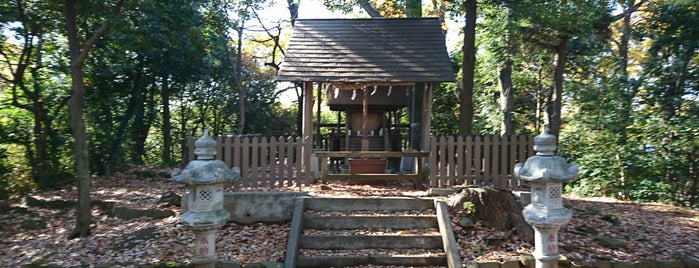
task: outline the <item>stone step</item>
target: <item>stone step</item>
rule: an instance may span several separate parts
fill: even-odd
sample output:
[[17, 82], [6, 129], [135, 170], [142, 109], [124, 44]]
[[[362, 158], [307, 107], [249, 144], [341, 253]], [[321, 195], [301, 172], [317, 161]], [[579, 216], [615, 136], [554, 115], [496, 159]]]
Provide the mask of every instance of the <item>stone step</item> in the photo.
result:
[[322, 211], [408, 211], [413, 210], [418, 211], [430, 209], [434, 208], [434, 199], [400, 197], [384, 197], [380, 198], [310, 198], [305, 201], [305, 210]]
[[379, 198], [304, 198], [296, 200], [292, 220], [284, 267], [342, 267], [368, 265], [376, 265], [410, 267], [461, 267], [458, 246], [454, 239], [446, 206], [444, 202], [423, 198], [395, 197], [383, 197]]
[[345, 250], [373, 249], [443, 249], [442, 243], [442, 239], [440, 235], [356, 235], [352, 236], [342, 235], [301, 235], [298, 242], [298, 248], [303, 249]]
[[403, 230], [409, 229], [438, 228], [438, 223], [436, 215], [419, 215], [393, 216], [389, 217], [385, 216], [355, 215], [356, 216], [318, 216], [304, 215], [303, 220], [303, 227], [307, 228], [323, 230], [337, 230], [360, 229], [373, 228], [380, 229]]
[[314, 268], [339, 267], [346, 267], [364, 265], [376, 265], [399, 266], [417, 267], [422, 266], [432, 267], [439, 266], [447, 266], [447, 260], [445, 255], [431, 255], [427, 256], [423, 255], [409, 256], [395, 256], [379, 255], [357, 256], [324, 255], [326, 256], [298, 256], [297, 263], [298, 267]]

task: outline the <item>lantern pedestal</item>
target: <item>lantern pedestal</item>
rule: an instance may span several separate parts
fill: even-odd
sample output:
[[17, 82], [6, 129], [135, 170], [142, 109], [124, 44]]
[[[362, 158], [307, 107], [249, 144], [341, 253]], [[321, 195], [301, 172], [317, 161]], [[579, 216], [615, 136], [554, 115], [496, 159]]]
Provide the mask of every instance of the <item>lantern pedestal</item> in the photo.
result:
[[217, 229], [223, 225], [218, 225], [205, 228], [198, 227], [193, 229], [195, 236], [195, 250], [194, 255], [191, 261], [197, 268], [214, 268], [216, 263], [217, 259], [215, 248], [216, 234]]

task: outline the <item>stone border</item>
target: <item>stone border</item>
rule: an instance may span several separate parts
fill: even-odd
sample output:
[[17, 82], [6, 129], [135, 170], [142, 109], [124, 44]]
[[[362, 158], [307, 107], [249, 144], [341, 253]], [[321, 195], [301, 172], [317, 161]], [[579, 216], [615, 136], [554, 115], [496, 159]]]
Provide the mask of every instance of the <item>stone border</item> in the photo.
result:
[[[114, 217], [125, 220], [128, 220], [141, 217], [147, 217], [155, 219], [160, 219], [173, 216], [176, 214], [171, 210], [166, 208], [162, 209], [157, 208], [147, 209], [138, 209], [121, 206], [117, 206], [117, 203], [109, 201], [103, 201], [95, 199], [90, 201], [93, 207], [99, 207], [103, 212], [103, 213], [109, 217]], [[68, 209], [76, 206], [77, 202], [73, 200], [43, 200], [35, 198], [31, 196], [26, 196], [24, 199], [24, 205], [31, 207], [37, 207], [51, 209]]]
[[[607, 261], [585, 262], [579, 262], [567, 260], [565, 257], [561, 257], [558, 262], [558, 266], [562, 268], [699, 268], [699, 260], [690, 257], [686, 257], [680, 260], [666, 261], [642, 260], [634, 262], [619, 262]], [[521, 255], [519, 261], [492, 261], [470, 262], [466, 264], [466, 268], [535, 268], [535, 260], [533, 256], [529, 254]]]

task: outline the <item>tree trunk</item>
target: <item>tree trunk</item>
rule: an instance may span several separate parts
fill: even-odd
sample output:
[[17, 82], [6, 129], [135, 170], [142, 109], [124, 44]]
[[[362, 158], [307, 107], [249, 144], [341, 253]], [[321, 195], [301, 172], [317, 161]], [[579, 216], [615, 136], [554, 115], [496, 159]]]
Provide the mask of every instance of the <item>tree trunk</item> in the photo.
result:
[[[124, 148], [125, 144], [127, 130], [129, 126], [129, 122], [132, 122], [137, 109], [139, 109], [140, 104], [135, 102], [136, 98], [132, 96], [129, 101], [129, 105], [126, 110], [122, 115], [117, 116], [117, 122], [115, 122], [115, 127], [114, 133], [111, 139], [110, 150], [110, 157], [108, 166], [111, 167], [110, 171], [122, 171], [127, 166], [125, 152]], [[137, 95], [141, 93], [133, 93]]]
[[[107, 31], [111, 25], [107, 20], [92, 36], [82, 44], [79, 43], [76, 25], [76, 10], [75, 6], [76, 0], [65, 0], [66, 37], [68, 41], [69, 47], [71, 78], [71, 96], [69, 104], [70, 112], [70, 127], [74, 140], [75, 172], [78, 189], [78, 199], [76, 207], [76, 225], [69, 235], [69, 239], [86, 236], [90, 234], [91, 213], [90, 188], [90, 176], [89, 161], [85, 123], [83, 115], [83, 108], [85, 91], [85, 87], [83, 83], [83, 64], [91, 48]], [[112, 15], [116, 17], [119, 13], [124, 0], [121, 0], [117, 2], [112, 10]]]
[[[631, 9], [625, 9], [623, 12], [621, 31], [618, 44], [619, 56], [619, 82], [621, 89], [621, 94], [620, 98], [621, 106], [619, 110], [619, 124], [613, 127], [613, 132], [617, 133], [618, 139], [617, 144], [617, 148], [625, 146], [627, 142], [627, 134], [626, 129], [631, 123], [630, 116], [632, 109], [632, 104], [634, 93], [633, 87], [629, 84], [627, 68], [628, 68], [628, 51], [631, 34]], [[619, 183], [621, 188], [626, 189], [625, 185], [626, 179], [625, 165], [623, 164], [624, 160], [618, 148], [615, 157], [619, 170]]]
[[35, 162], [32, 166], [32, 172], [35, 180], [40, 187], [53, 186], [51, 175], [55, 169], [51, 164], [49, 160], [48, 145], [48, 134], [50, 130], [48, 117], [47, 116], [46, 110], [43, 106], [43, 102], [38, 102], [36, 108], [36, 113], [34, 113], [34, 135], [35, 140], [33, 141], [35, 148]]
[[363, 10], [364, 10], [368, 13], [371, 18], [381, 18], [383, 17], [377, 9], [373, 7], [371, 3], [367, 0], [358, 0], [357, 2]]
[[[132, 165], [143, 165], [143, 157], [146, 153], [145, 144], [150, 126], [150, 120], [147, 120], [148, 111], [153, 109], [147, 107], [146, 105], [150, 106], [154, 105], [154, 102], [148, 100], [149, 92], [153, 90], [152, 88], [148, 86], [144, 80], [141, 72], [136, 72], [135, 75], [133, 86], [136, 90], [132, 93], [130, 101], [134, 107], [134, 111], [133, 120], [130, 127], [129, 133], [130, 137], [133, 141], [129, 149], [130, 161]], [[143, 69], [141, 56], [139, 58], [138, 69]]]
[[542, 68], [538, 68], [537, 72], [536, 81], [536, 89], [534, 93], [534, 97], [536, 102], [535, 115], [535, 133], [540, 133], [542, 125], [542, 113], [545, 108], [545, 104], [543, 80], [543, 72]]
[[162, 106], [162, 131], [163, 139], [162, 158], [162, 162], [164, 166], [170, 166], [172, 163], [172, 143], [171, 128], [172, 128], [170, 120], [171, 120], [171, 115], [169, 103], [170, 95], [169, 79], [168, 74], [164, 74], [162, 78], [161, 100]]
[[31, 73], [33, 82], [34, 94], [30, 94], [33, 103], [34, 129], [34, 142], [36, 157], [36, 165], [32, 165], [33, 176], [40, 186], [46, 186], [50, 187], [54, 186], [55, 181], [51, 181], [53, 175], [55, 175], [57, 167], [53, 165], [49, 159], [50, 157], [48, 145], [48, 136], [51, 131], [51, 121], [49, 118], [47, 108], [41, 97], [41, 85], [39, 84], [41, 80], [39, 73], [39, 66], [42, 66], [43, 42], [43, 38], [39, 37], [36, 48], [36, 66], [31, 68]]
[[513, 117], [514, 105], [514, 97], [512, 81], [512, 62], [510, 55], [506, 55], [502, 68], [499, 71], [498, 81], [500, 90], [500, 101], [502, 116], [501, 135], [514, 135], [514, 121]]
[[672, 68], [674, 72], [667, 75], [672, 78], [668, 79], [675, 82], [668, 82], [667, 90], [662, 93], [661, 107], [662, 113], [666, 122], [670, 119], [676, 116], [679, 110], [678, 106], [682, 103], [681, 99], [685, 93], [684, 87], [687, 74], [688, 74], [687, 70], [692, 58], [692, 54], [688, 54], [682, 55], [675, 60], [680, 64], [676, 64], [678, 69]]
[[689, 181], [687, 187], [686, 193], [689, 198], [688, 200], [690, 206], [694, 206], [699, 201], [698, 196], [697, 188], [699, 184], [699, 172], [697, 172], [697, 165], [698, 161], [696, 147], [693, 147], [689, 155]]
[[70, 104], [70, 128], [74, 139], [75, 169], [78, 192], [78, 198], [76, 210], [76, 223], [74, 228], [70, 234], [69, 239], [86, 236], [90, 234], [91, 217], [89, 163], [85, 124], [83, 114], [83, 107], [85, 90], [83, 82], [83, 75], [82, 64], [84, 59], [80, 59], [80, 46], [77, 35], [75, 7], [75, 0], [65, 0], [65, 10], [67, 34], [69, 44], [70, 64], [72, 86]]
[[[32, 178], [37, 184], [41, 188], [53, 186], [50, 180], [52, 174], [56, 172], [56, 167], [50, 156], [48, 144], [48, 138], [51, 131], [49, 118], [46, 103], [42, 98], [42, 88], [41, 83], [43, 79], [39, 75], [40, 69], [45, 67], [42, 61], [43, 51], [43, 29], [38, 26], [26, 27], [31, 29], [26, 29], [21, 35], [24, 40], [20, 55], [17, 55], [17, 63], [13, 64], [7, 61], [7, 70], [11, 71], [12, 79], [2, 79], [5, 81], [10, 82], [12, 95], [11, 105], [20, 109], [30, 112], [33, 117], [33, 136], [30, 142], [25, 145], [27, 151], [26, 155], [30, 163]], [[25, 82], [25, 75], [28, 68], [31, 75], [32, 87], [30, 89]], [[22, 103], [21, 99], [26, 99], [29, 103]], [[23, 93], [23, 96], [19, 96], [18, 89]], [[27, 17], [21, 10], [22, 17]]]
[[522, 215], [523, 206], [517, 202], [513, 193], [509, 190], [490, 187], [484, 187], [482, 188], [464, 188], [457, 194], [451, 197], [447, 200], [447, 204], [453, 209], [464, 210], [464, 203], [470, 203], [472, 211], [469, 215], [472, 221], [481, 221], [491, 228], [503, 231], [509, 231], [513, 230], [523, 241], [534, 242], [534, 233], [532, 227], [527, 223]]
[[563, 82], [565, 69], [567, 43], [568, 37], [561, 37], [555, 48], [554, 69], [554, 85], [551, 97], [551, 104], [548, 108], [549, 118], [549, 132], [558, 138], [561, 126], [561, 122]]
[[475, 66], [475, 48], [476, 20], [477, 4], [476, 0], [466, 0], [464, 3], [465, 15], [464, 38], [463, 52], [462, 75], [460, 94], [460, 106], [459, 110], [460, 114], [459, 119], [459, 135], [470, 135], [472, 132], [472, 123], [474, 114], [473, 99], [474, 78]]
[[238, 29], [238, 41], [235, 70], [235, 76], [236, 84], [238, 88], [239, 96], [238, 126], [238, 134], [241, 135], [244, 133], [245, 125], [245, 111], [246, 93], [242, 82], [243, 72], [242, 53], [243, 39], [242, 37], [244, 29], [244, 20]]
[[287, 0], [288, 8], [290, 14], [290, 18], [292, 27], [295, 26], [295, 22], [298, 17], [298, 11], [300, 2], [298, 1], [291, 0]]
[[506, 23], [505, 44], [505, 54], [502, 60], [503, 64], [500, 69], [498, 76], [498, 83], [500, 91], [500, 101], [502, 116], [501, 131], [501, 135], [514, 135], [514, 120], [513, 116], [514, 108], [514, 93], [512, 79], [512, 56], [516, 50], [516, 43], [509, 32], [511, 21], [509, 9]]

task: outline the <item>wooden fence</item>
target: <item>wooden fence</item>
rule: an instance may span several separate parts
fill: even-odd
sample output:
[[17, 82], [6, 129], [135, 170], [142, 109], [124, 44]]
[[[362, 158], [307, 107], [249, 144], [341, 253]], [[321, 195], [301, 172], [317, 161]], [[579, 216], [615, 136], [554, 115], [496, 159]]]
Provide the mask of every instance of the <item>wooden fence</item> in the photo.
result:
[[[229, 167], [238, 166], [241, 170], [241, 177], [235, 182], [235, 186], [246, 187], [276, 187], [298, 185], [310, 185], [313, 181], [313, 172], [306, 172], [311, 168], [304, 168], [302, 163], [310, 163], [310, 155], [303, 161], [302, 148], [306, 141], [299, 137], [281, 137], [243, 136], [218, 136], [214, 138], [217, 143], [217, 152], [216, 159], [223, 160]], [[194, 145], [196, 138], [189, 138], [185, 143], [185, 163], [195, 159], [194, 150]]]
[[499, 187], [510, 188], [516, 187], [519, 183], [512, 175], [515, 163], [525, 162], [528, 157], [535, 154], [533, 150], [533, 136], [505, 136], [493, 135], [491, 136], [442, 136], [430, 138], [430, 149], [429, 166], [430, 170], [429, 181], [431, 187], [445, 187], [457, 185], [491, 185]]
[[[513, 188], [520, 184], [512, 175], [515, 163], [523, 162], [534, 153], [532, 136], [494, 136], [439, 136], [430, 138], [429, 155], [426, 168], [429, 170], [427, 183], [429, 187], [447, 187], [457, 185], [491, 185], [499, 187]], [[307, 142], [298, 137], [281, 137], [277, 138], [256, 136], [220, 136], [214, 138], [217, 142], [217, 159], [223, 160], [228, 166], [238, 166], [241, 170], [241, 177], [236, 184], [243, 187], [255, 187], [259, 186], [274, 187], [296, 185], [310, 185], [314, 179], [314, 173], [310, 167], [319, 168], [318, 165], [310, 165], [311, 161], [319, 161], [311, 158], [310, 154], [302, 155], [302, 148]], [[185, 144], [185, 162], [194, 160], [194, 146], [195, 138], [189, 138]], [[307, 157], [303, 162], [301, 157]]]

